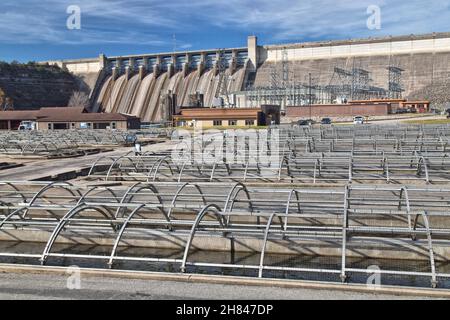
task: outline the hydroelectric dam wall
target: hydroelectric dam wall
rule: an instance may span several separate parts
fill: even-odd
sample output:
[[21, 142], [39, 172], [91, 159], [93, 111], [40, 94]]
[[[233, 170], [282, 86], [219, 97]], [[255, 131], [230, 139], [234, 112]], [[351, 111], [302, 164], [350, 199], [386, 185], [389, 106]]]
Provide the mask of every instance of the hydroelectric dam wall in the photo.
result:
[[309, 73], [313, 76], [314, 85], [325, 86], [340, 83], [335, 74], [337, 68], [348, 70], [355, 68], [369, 71], [370, 86], [389, 90], [390, 83], [389, 66], [402, 69], [400, 84], [402, 88], [401, 96], [405, 98], [426, 99], [424, 88], [449, 82], [450, 74], [450, 33], [434, 33], [434, 34], [337, 41], [332, 41], [260, 46], [255, 36], [249, 37], [247, 47], [218, 50], [209, 50], [109, 57], [102, 55], [95, 59], [52, 61], [84, 80], [91, 91], [92, 111], [120, 112], [138, 116], [144, 121], [162, 121], [165, 117], [163, 104], [163, 96], [170, 93], [176, 95], [177, 105], [185, 106], [190, 104], [190, 95], [199, 94], [203, 95], [204, 106], [209, 108], [220, 91], [219, 84], [221, 79], [217, 62], [221, 56], [225, 62], [226, 72], [225, 80], [233, 103], [238, 107], [249, 107], [251, 103], [247, 100], [246, 89], [250, 87], [269, 87], [273, 85], [274, 72], [286, 83], [306, 83]]

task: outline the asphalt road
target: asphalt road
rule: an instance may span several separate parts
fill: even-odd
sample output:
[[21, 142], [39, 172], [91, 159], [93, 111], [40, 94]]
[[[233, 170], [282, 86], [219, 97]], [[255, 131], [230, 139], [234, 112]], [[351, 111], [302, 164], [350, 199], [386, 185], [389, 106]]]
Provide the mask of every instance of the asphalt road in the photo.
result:
[[366, 300], [379, 299], [411, 299], [411, 297], [401, 297], [392, 295], [349, 292], [332, 290], [298, 289], [271, 287], [208, 284], [151, 280], [136, 280], [101, 277], [81, 277], [80, 282], [81, 289], [69, 290], [67, 284], [78, 283], [70, 280], [69, 276], [63, 276], [43, 274], [0, 273], [0, 300], [35, 300], [39, 299], [48, 300], [70, 300], [74, 299], [89, 300], [172, 300], [201, 299], [238, 300], [248, 299], [253, 300], [265, 300], [269, 299], [278, 300], [301, 300], [305, 299], [320, 300], [355, 300], [362, 299]]

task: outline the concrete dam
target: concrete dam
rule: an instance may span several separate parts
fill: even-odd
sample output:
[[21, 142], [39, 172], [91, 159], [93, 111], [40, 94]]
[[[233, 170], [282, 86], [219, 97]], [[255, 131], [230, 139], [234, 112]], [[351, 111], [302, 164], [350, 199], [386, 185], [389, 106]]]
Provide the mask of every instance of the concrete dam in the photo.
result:
[[[141, 117], [143, 122], [157, 122], [167, 119], [164, 100], [168, 96], [174, 98], [177, 106], [198, 106], [211, 107], [218, 104], [218, 99], [234, 107], [250, 107], [265, 104], [280, 104], [284, 107], [308, 104], [308, 89], [312, 88], [312, 103], [338, 103], [343, 100], [379, 98], [402, 98], [427, 99], [427, 89], [436, 85], [446, 88], [450, 74], [450, 33], [435, 33], [426, 35], [418, 35], [352, 40], [315, 42], [278, 45], [259, 45], [255, 36], [249, 37], [247, 47], [224, 49], [109, 57], [103, 55], [94, 59], [55, 61], [50, 62], [64, 68], [85, 81], [90, 91], [93, 112], [103, 111], [125, 113]], [[312, 78], [309, 83], [308, 76]]]
[[[170, 93], [176, 95], [178, 104], [185, 106], [190, 105], [190, 96], [198, 93], [203, 95], [203, 102], [205, 106], [211, 106], [219, 88], [220, 75], [217, 67], [204, 68], [201, 64], [195, 71], [188, 71], [185, 65], [178, 72], [170, 65], [165, 66], [160, 72], [156, 67], [149, 73], [140, 65], [138, 74], [132, 74], [128, 67], [124, 74], [118, 76], [116, 68], [112, 69], [112, 75], [107, 76], [94, 103], [93, 112], [103, 110], [108, 112], [133, 114], [148, 122], [159, 121], [164, 118], [160, 106], [163, 94]], [[240, 91], [244, 82], [245, 70], [245, 65], [230, 64], [225, 73], [228, 79], [226, 86], [229, 92]]]

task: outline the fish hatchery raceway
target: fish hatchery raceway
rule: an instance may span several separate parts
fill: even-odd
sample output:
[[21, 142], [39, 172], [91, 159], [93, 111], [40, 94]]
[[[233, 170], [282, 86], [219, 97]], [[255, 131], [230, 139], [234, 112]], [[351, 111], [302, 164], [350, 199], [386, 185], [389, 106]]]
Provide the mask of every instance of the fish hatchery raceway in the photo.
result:
[[[45, 132], [4, 132], [0, 178], [0, 246], [1, 294], [9, 297], [86, 298], [264, 298], [398, 298], [414, 296], [448, 297], [450, 286], [450, 220], [448, 212], [450, 195], [449, 125], [398, 125], [326, 126], [304, 127], [283, 125], [257, 131], [257, 138], [280, 158], [269, 163], [258, 158], [254, 144], [242, 142], [239, 161], [225, 163], [219, 151], [207, 162], [196, 162], [213, 141], [224, 141], [217, 150], [227, 150], [234, 140], [223, 132], [205, 133], [192, 140], [190, 147], [185, 140], [182, 147], [168, 138], [174, 134], [170, 129], [141, 130], [137, 132], [79, 131], [77, 135], [65, 131]], [[66, 291], [67, 267], [80, 267], [85, 294]], [[129, 134], [135, 134], [144, 146], [141, 155], [136, 155], [126, 141]], [[370, 283], [382, 285], [376, 291], [365, 283], [375, 275], [380, 277]], [[208, 295], [213, 289], [224, 295]]]
[[[388, 124], [360, 125], [330, 125], [300, 126], [287, 124], [253, 131], [250, 140], [235, 138], [228, 131], [206, 132], [180, 144], [174, 129], [112, 130], [0, 131], [0, 298], [92, 298], [163, 299], [167, 298], [296, 299], [450, 297], [450, 125]], [[192, 96], [200, 92], [204, 106], [210, 107], [223, 80], [218, 71], [217, 59], [226, 60], [227, 87], [237, 108], [263, 102], [246, 93], [247, 87], [262, 96], [282, 56], [288, 69], [303, 75], [320, 68], [320, 87], [330, 94], [337, 88], [330, 80], [340, 69], [335, 67], [364, 66], [373, 76], [372, 94], [386, 93], [389, 78], [386, 61], [394, 61], [403, 71], [403, 97], [422, 99], [429, 85], [446, 82], [449, 71], [450, 35], [446, 34], [276, 46], [258, 46], [255, 37], [248, 38], [248, 47], [205, 51], [50, 62], [48, 66], [0, 66], [0, 97], [8, 97], [16, 110], [66, 105], [74, 89], [89, 92], [92, 112], [102, 111], [135, 115], [145, 122], [163, 121], [168, 117], [163, 96], [168, 92], [176, 95], [179, 106], [190, 105]], [[67, 283], [81, 267], [81, 290], [68, 290]], [[224, 156], [235, 144], [240, 148], [233, 161], [224, 161]], [[136, 136], [143, 152], [135, 154], [130, 143]], [[261, 159], [257, 145], [274, 157]], [[59, 94], [41, 94], [50, 90], [58, 88]], [[202, 156], [213, 149], [206, 162]], [[36, 101], [37, 97], [58, 100]]]

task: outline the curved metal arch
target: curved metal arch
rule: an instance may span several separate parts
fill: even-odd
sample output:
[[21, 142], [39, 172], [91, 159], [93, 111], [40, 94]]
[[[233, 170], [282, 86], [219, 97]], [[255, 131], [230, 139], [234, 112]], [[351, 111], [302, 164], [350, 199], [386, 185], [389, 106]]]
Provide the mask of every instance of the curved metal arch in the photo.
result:
[[134, 152], [135, 151], [130, 151], [124, 155], [125, 157], [132, 156], [133, 156]]
[[[171, 224], [171, 220], [164, 209], [164, 206], [163, 201], [158, 191], [154, 185], [144, 185], [136, 190], [135, 189], [135, 193], [138, 193], [143, 190], [148, 190], [152, 191], [157, 198], [161, 206], [157, 207], [161, 212], [168, 223], [168, 228], [170, 229], [172, 228]], [[124, 210], [118, 210], [122, 208], [118, 208], [116, 212], [117, 216], [115, 217], [118, 218], [118, 214], [119, 212]], [[128, 201], [127, 203], [130, 203], [132, 199], [133, 199], [135, 195], [132, 195]]]
[[450, 157], [449, 156], [446, 152], [442, 157], [441, 164], [441, 168], [443, 169], [444, 167], [445, 159]]
[[0, 223], [0, 229], [4, 228], [3, 227], [13, 216], [18, 215], [21, 220], [24, 220], [24, 217], [20, 215], [19, 214], [19, 213], [24, 211], [28, 209], [28, 207], [24, 207], [17, 209], [5, 217]]
[[[211, 173], [209, 182], [213, 182], [214, 176], [215, 171], [217, 166], [221, 160], [216, 159], [216, 161], [214, 163]], [[226, 163], [224, 163], [225, 166], [227, 170], [228, 175], [230, 175], [231, 174], [231, 170], [228, 164]]]
[[289, 151], [289, 155], [293, 154], [295, 157], [296, 153], [296, 150], [292, 148], [292, 145], [291, 145], [294, 141], [292, 137], [291, 137], [287, 139], [286, 139], [283, 145], [282, 150], [282, 155], [284, 156], [286, 155], [286, 151]]
[[314, 169], [313, 178], [313, 183], [316, 184], [317, 173], [317, 169], [319, 169], [318, 172], [320, 177], [321, 173], [321, 160], [319, 159], [315, 159]]
[[145, 207], [145, 204], [143, 204], [138, 207], [134, 209], [126, 219], [123, 224], [115, 241], [113, 248], [111, 252], [110, 258], [108, 262], [109, 267], [112, 268], [115, 255], [119, 245], [121, 239], [124, 233], [124, 232], [134, 215], [138, 213], [141, 209]]
[[[408, 227], [411, 232], [413, 232], [412, 227], [411, 210], [409, 197], [408, 192], [408, 188], [405, 186], [400, 189], [398, 210], [400, 211], [402, 206], [403, 193], [405, 196], [406, 206], [408, 223]], [[414, 241], [415, 238], [415, 234], [411, 233], [411, 237]]]
[[[252, 214], [254, 210], [253, 205], [250, 195], [250, 194], [245, 184], [244, 184], [240, 182], [234, 185], [230, 190], [227, 196], [224, 207], [224, 214], [225, 214], [232, 211], [237, 197], [241, 191], [244, 191], [249, 201], [249, 209]], [[227, 220], [227, 224], [229, 224], [231, 218], [228, 215]], [[231, 200], [231, 205], [230, 203]]]
[[[45, 186], [35, 194], [29, 203], [29, 207], [31, 207], [37, 199], [43, 195], [44, 193], [53, 188], [60, 187], [65, 190], [69, 192], [72, 196], [76, 196], [76, 194], [70, 189], [67, 187], [74, 187], [73, 183], [67, 182], [59, 182], [55, 181]], [[79, 190], [75, 190], [78, 194], [79, 198], [83, 196]], [[28, 211], [27, 209], [27, 211], [24, 215], [24, 217], [27, 215]]]
[[[119, 203], [120, 204], [124, 204], [125, 201], [128, 195], [133, 191], [135, 187], [145, 183], [142, 182], [138, 182], [132, 185], [132, 186], [128, 188], [122, 197]], [[116, 209], [115, 217], [117, 218], [121, 209], [120, 207]]]
[[284, 226], [284, 230], [287, 231], [288, 219], [290, 205], [292, 198], [293, 194], [295, 194], [296, 195], [298, 211], [299, 213], [301, 212], [301, 208], [299, 195], [298, 190], [294, 189], [290, 191], [286, 205], [285, 218]]
[[220, 207], [214, 204], [210, 204], [202, 209], [198, 214], [191, 229], [188, 240], [186, 244], [185, 251], [183, 255], [182, 263], [180, 268], [183, 273], [186, 271], [186, 264], [190, 248], [194, 238], [197, 228], [202, 220], [206, 215], [210, 213], [214, 214], [223, 229], [227, 224], [221, 211]]
[[[45, 247], [40, 259], [42, 266], [46, 261], [53, 245], [60, 233], [68, 222], [75, 216], [80, 213], [86, 210], [92, 210], [96, 211], [101, 214], [106, 218], [113, 220], [117, 219], [107, 210], [101, 206], [88, 206], [84, 204], [79, 204], [81, 205], [76, 206], [69, 211], [59, 222], [53, 231]], [[117, 231], [113, 224], [111, 226], [114, 232]]]
[[264, 240], [261, 252], [260, 259], [258, 277], [262, 279], [264, 265], [265, 251], [266, 251], [267, 243], [271, 226], [275, 217], [279, 215], [275, 213], [272, 213], [268, 220], [264, 234]]
[[[157, 160], [157, 165], [154, 173], [152, 181], [156, 181], [156, 177], [161, 166], [164, 161], [168, 166], [171, 172], [171, 175], [175, 174], [174, 173], [169, 161], [166, 159], [170, 159], [170, 156], [166, 155], [158, 161]], [[148, 176], [147, 182], [149, 182], [151, 172], [153, 171], [153, 167], [156, 165], [154, 164]]]
[[389, 165], [389, 161], [388, 157], [384, 155], [384, 151], [383, 150], [383, 155], [382, 166], [386, 176], [386, 182], [389, 183], [390, 183], [390, 174]]
[[418, 169], [417, 167], [418, 174], [420, 173], [420, 169], [422, 165], [423, 165], [425, 172], [426, 183], [430, 183], [428, 168], [428, 166], [425, 158], [423, 157], [425, 156], [420, 156], [418, 162]]
[[341, 272], [340, 277], [342, 282], [345, 282], [347, 278], [346, 271], [346, 255], [347, 239], [348, 219], [349, 203], [350, 193], [351, 189], [349, 185], [345, 185], [345, 192], [343, 208], [343, 219], [342, 224], [343, 222], [342, 233], [342, 238], [341, 261]]
[[[354, 152], [352, 149], [352, 154], [349, 158], [348, 175], [348, 182], [351, 183], [352, 183], [353, 177], [353, 173], [354, 161], [353, 152]], [[354, 144], [354, 139], [353, 142]]]
[[416, 215], [414, 223], [414, 232], [416, 229], [419, 215], [420, 216], [421, 216], [424, 222], [426, 230], [429, 254], [430, 265], [431, 269], [431, 284], [433, 288], [436, 288], [438, 283], [436, 276], [435, 258], [434, 255], [432, 240], [431, 232], [429, 222], [428, 215], [426, 211]]
[[109, 168], [108, 172], [107, 173], [105, 181], [108, 181], [113, 168], [120, 161], [124, 159], [128, 159], [132, 164], [136, 171], [137, 172], [138, 170], [136, 165], [131, 157], [126, 156], [122, 156], [118, 158], [114, 160], [114, 161]]
[[445, 142], [442, 136], [442, 132], [441, 132], [439, 137], [439, 141], [441, 144], [442, 148], [442, 152], [444, 152], [445, 153], [447, 148], [448, 142], [448, 140], [446, 141]]
[[[33, 154], [35, 154], [41, 144], [44, 147], [45, 151], [50, 152], [49, 145], [51, 145], [53, 146], [53, 150], [56, 151], [60, 150], [59, 146], [54, 142], [52, 141], [46, 141], [46, 143], [40, 142], [35, 143], [34, 147], [33, 145], [34, 149], [32, 151]], [[31, 147], [31, 144], [30, 145]], [[31, 151], [31, 148], [30, 149]]]
[[100, 161], [104, 159], [108, 159], [112, 161], [114, 161], [114, 158], [110, 156], [101, 156], [99, 157], [98, 157], [92, 165], [90, 170], [88, 174], [88, 176], [91, 176], [93, 173], [94, 168], [95, 168]]
[[[85, 192], [79, 200], [76, 205], [80, 205], [89, 194], [98, 189], [103, 188], [100, 186], [95, 186], [91, 188], [86, 192]], [[117, 203], [121, 202], [120, 201], [118, 197], [113, 191], [111, 188], [107, 187], [104, 189], [107, 191], [113, 196]]]
[[243, 179], [243, 182], [245, 182], [247, 181], [247, 177], [250, 164], [250, 160], [253, 159], [257, 161], [255, 161], [256, 165], [256, 168], [259, 175], [261, 172], [260, 166], [258, 160], [253, 157], [249, 157], [246, 162], [245, 167]]
[[177, 190], [172, 200], [171, 205], [171, 206], [168, 213], [168, 217], [171, 218], [172, 212], [175, 206], [177, 200], [180, 195], [181, 192], [187, 187], [192, 187], [198, 190], [199, 194], [201, 197], [205, 206], [207, 205], [207, 202], [202, 190], [201, 189], [197, 184], [187, 183], [185, 183]]
[[[44, 149], [48, 152], [49, 150], [47, 145], [42, 142], [38, 141], [29, 141], [28, 143], [23, 146], [21, 146], [22, 151], [21, 152], [22, 156], [27, 150], [29, 151], [33, 154], [36, 154], [36, 151], [39, 146], [43, 146]], [[54, 149], [57, 150], [57, 148]]]
[[191, 159], [187, 159], [183, 164], [180, 170], [180, 172], [178, 177], [178, 181], [180, 184], [182, 177], [182, 175], [187, 164], [191, 162]]
[[293, 176], [291, 174], [289, 164], [289, 159], [287, 157], [283, 157], [282, 161], [280, 163], [278, 175], [278, 181], [281, 181], [281, 176], [284, 162], [285, 163], [286, 163], [287, 172], [289, 177], [292, 179], [293, 179]]
[[[133, 190], [135, 192], [133, 193], [138, 193], [143, 190], [148, 190], [152, 191], [157, 198], [159, 202], [162, 205], [159, 208], [162, 213], [163, 214], [165, 219], [170, 223], [171, 221], [169, 217], [165, 211], [163, 207], [163, 201], [156, 187], [152, 184], [150, 184], [142, 182], [138, 182], [129, 188], [124, 195], [120, 201], [121, 206], [122, 204], [131, 203], [131, 202], [135, 195], [133, 195], [127, 200], [128, 197]], [[114, 218], [118, 218], [120, 213], [123, 212], [124, 207], [118, 207], [114, 216], [116, 217]], [[136, 191], [135, 188], [139, 186], [141, 186]]]
[[13, 183], [9, 182], [6, 182], [2, 183], [2, 185], [6, 185], [12, 188], [14, 191], [16, 193], [21, 197], [24, 203], [28, 202], [27, 201], [26, 197], [25, 197], [21, 192]]
[[133, 157], [133, 159], [137, 159], [137, 165], [134, 167], [138, 167], [140, 163], [141, 164], [143, 165], [145, 164], [142, 158], [145, 157], [146, 153], [142, 154], [135, 154], [135, 151], [130, 151], [123, 156], [127, 158]]
[[168, 156], [162, 156], [158, 158], [153, 162], [153, 163], [151, 168], [148, 170], [147, 181], [147, 183], [150, 178], [150, 174], [151, 175], [155, 167], [156, 166], [161, 162], [159, 161], [163, 161], [161, 160], [165, 158]]

